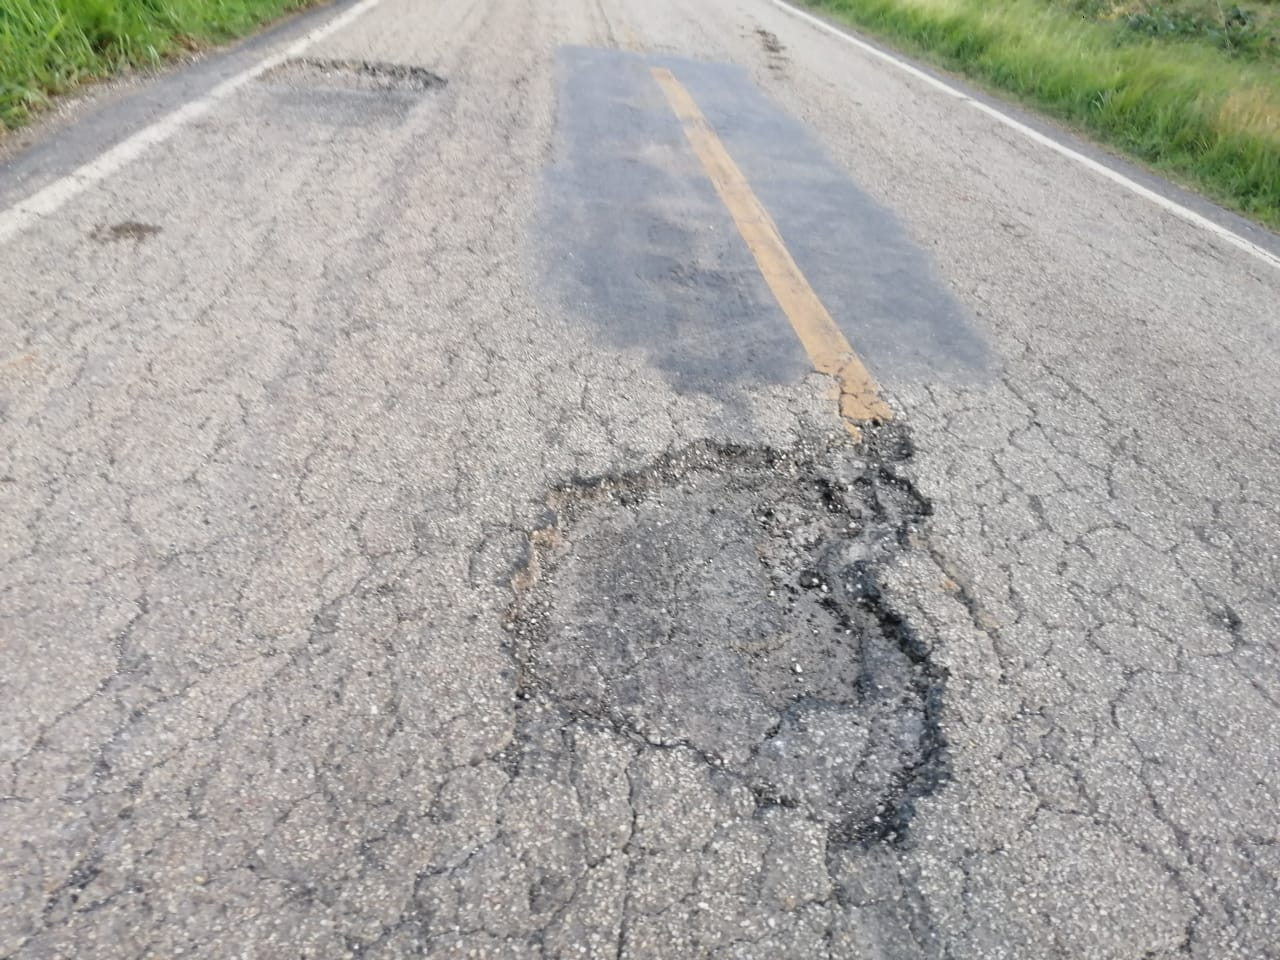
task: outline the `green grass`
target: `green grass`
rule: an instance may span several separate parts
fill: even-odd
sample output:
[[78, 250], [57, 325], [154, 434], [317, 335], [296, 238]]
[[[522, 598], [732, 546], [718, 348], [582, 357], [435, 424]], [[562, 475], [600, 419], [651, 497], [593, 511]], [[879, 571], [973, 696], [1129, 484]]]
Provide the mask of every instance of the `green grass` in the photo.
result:
[[1274, 2], [1263, 7], [1260, 14], [1234, 18], [1214, 2], [1202, 21], [1178, 20], [1194, 0], [1174, 0], [1161, 6], [1090, 0], [808, 0], [809, 4], [993, 88], [1009, 92], [1050, 115], [1083, 128], [1098, 139], [1268, 225], [1280, 229], [1280, 51], [1271, 29], [1278, 21]]
[[1088, 19], [1113, 24], [1121, 29], [1116, 38], [1121, 41], [1138, 37], [1158, 38], [1171, 41], [1194, 43], [1217, 49], [1229, 56], [1280, 62], [1280, 0], [1260, 0], [1245, 6], [1220, 0], [1050, 0]]
[[127, 67], [152, 66], [172, 55], [230, 39], [288, 11], [309, 5], [316, 0], [0, 0], [0, 127], [16, 127], [49, 102], [49, 98], [86, 81], [101, 78]]

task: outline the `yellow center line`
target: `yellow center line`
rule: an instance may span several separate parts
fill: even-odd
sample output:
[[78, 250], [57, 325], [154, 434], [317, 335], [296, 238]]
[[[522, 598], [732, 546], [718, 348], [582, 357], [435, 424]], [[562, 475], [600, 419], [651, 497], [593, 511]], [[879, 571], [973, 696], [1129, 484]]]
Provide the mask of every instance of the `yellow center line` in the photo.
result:
[[838, 381], [840, 412], [855, 439], [862, 435], [856, 424], [892, 420], [893, 412], [880, 395], [878, 385], [826, 309], [791, 256], [775, 224], [689, 93], [667, 69], [655, 67], [651, 71], [684, 129], [686, 137], [756, 261], [759, 270], [799, 338], [815, 369]]

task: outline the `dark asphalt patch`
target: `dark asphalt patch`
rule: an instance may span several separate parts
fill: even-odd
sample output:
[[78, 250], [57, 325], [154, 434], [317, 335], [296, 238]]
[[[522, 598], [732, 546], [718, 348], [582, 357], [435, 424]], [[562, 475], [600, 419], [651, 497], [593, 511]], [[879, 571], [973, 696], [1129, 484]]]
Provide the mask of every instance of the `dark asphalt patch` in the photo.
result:
[[620, 51], [567, 48], [561, 52], [558, 156], [547, 172], [538, 226], [532, 235], [549, 291], [562, 308], [611, 344], [640, 352], [680, 391], [732, 399], [743, 386], [796, 383], [812, 368], [649, 71], [652, 66], [668, 67], [692, 94], [778, 227], [790, 253], [849, 341], [887, 387], [901, 380], [969, 380], [986, 376], [990, 355], [972, 319], [937, 276], [926, 254], [910, 240], [892, 212], [872, 200], [829, 158], [809, 130], [770, 101], [738, 67]]
[[797, 382], [812, 368], [712, 186], [688, 149], [683, 133], [641, 57], [572, 48], [562, 53], [559, 157], [547, 173], [534, 252], [543, 266], [550, 295], [594, 334], [623, 349], [639, 351], [680, 393], [704, 393], [732, 401], [735, 384], [787, 384]]
[[517, 594], [509, 615], [522, 699], [563, 725], [601, 725], [642, 751], [684, 748], [728, 784], [750, 791], [756, 815], [770, 806], [795, 810], [828, 834], [828, 847], [902, 839], [917, 799], [943, 781], [946, 760], [938, 725], [943, 683], [920, 636], [880, 597], [876, 567], [906, 545], [909, 532], [929, 508], [897, 474], [873, 455], [894, 444], [872, 439], [870, 459], [827, 469], [808, 454], [703, 445], [663, 460], [643, 472], [586, 481], [557, 490], [550, 499], [555, 519], [532, 536], [529, 562], [516, 579]]

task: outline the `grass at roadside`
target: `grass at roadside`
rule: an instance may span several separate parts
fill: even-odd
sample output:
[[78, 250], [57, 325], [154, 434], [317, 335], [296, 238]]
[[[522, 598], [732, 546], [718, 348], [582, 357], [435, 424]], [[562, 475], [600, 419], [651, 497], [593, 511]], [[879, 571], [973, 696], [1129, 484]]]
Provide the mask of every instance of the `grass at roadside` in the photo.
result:
[[1275, 228], [1280, 228], [1280, 42], [1273, 31], [1280, 29], [1276, 0], [1263, 0], [1255, 10], [1219, 6], [1214, 0], [1180, 0], [1125, 5], [1122, 0], [806, 0], [810, 6], [865, 29], [994, 88], [1007, 91], [1052, 116], [1080, 126], [1100, 140]]
[[153, 65], [172, 55], [230, 39], [288, 11], [311, 5], [316, 0], [0, 0], [0, 127], [15, 127], [48, 103], [49, 98], [85, 81], [104, 77], [123, 68]]

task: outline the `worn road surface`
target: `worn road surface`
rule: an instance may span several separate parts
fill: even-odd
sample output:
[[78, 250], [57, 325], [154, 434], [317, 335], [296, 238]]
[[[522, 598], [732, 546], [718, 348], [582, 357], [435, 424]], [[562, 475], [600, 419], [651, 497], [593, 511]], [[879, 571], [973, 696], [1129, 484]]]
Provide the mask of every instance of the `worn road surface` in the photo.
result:
[[319, 11], [224, 55], [99, 98], [40, 128], [0, 174], [0, 958], [953, 958], [1210, 960], [1280, 958], [1280, 269], [766, 0], [383, 0]]

